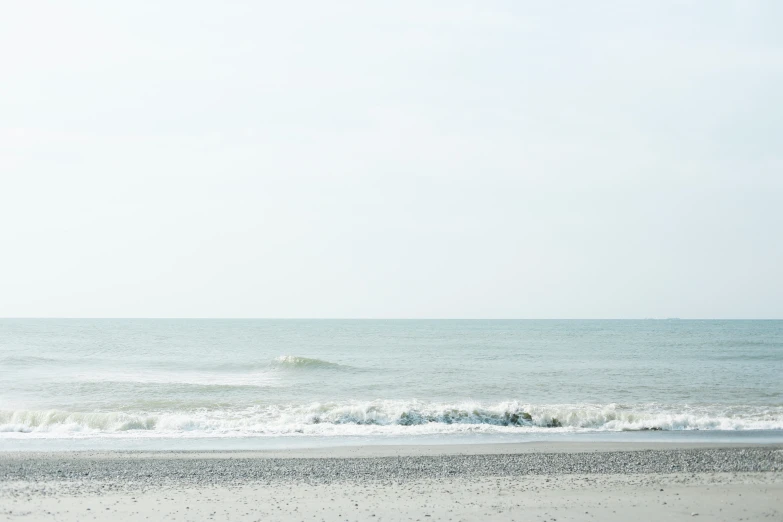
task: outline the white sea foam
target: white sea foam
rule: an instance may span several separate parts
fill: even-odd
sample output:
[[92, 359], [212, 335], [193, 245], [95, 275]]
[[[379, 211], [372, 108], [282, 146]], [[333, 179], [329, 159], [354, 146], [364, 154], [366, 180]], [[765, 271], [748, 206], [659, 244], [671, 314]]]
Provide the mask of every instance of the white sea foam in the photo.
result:
[[451, 404], [416, 401], [349, 401], [280, 406], [255, 407], [235, 410], [208, 409], [183, 412], [151, 412], [147, 413], [40, 411], [30, 410], [0, 411], [0, 437], [36, 436], [53, 438], [79, 436], [222, 437], [301, 435], [329, 436], [416, 435], [467, 433], [604, 432], [634, 430], [783, 430], [783, 407], [668, 407], [654, 404], [630, 406], [585, 404], [579, 405], [531, 405], [512, 401], [487, 405], [476, 402], [466, 402]]

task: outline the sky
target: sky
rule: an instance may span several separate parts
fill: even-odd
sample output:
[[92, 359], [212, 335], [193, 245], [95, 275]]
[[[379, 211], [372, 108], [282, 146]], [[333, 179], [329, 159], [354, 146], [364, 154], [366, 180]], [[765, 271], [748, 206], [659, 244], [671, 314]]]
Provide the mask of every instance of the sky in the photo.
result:
[[26, 0], [5, 2], [0, 23], [0, 317], [549, 318], [783, 318], [783, 1], [542, 2], [512, 1], [220, 1], [52, 2]]

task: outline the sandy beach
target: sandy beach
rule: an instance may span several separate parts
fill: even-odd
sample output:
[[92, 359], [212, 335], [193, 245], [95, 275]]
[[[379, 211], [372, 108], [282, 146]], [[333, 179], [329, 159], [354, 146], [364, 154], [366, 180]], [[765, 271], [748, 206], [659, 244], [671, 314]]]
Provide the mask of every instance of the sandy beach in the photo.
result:
[[0, 520], [310, 520], [627, 520], [631, 518], [681, 520], [697, 517], [709, 520], [779, 520], [783, 515], [783, 445], [634, 444], [630, 443], [537, 443], [457, 446], [414, 446], [356, 447], [264, 452], [85, 452], [0, 454]]

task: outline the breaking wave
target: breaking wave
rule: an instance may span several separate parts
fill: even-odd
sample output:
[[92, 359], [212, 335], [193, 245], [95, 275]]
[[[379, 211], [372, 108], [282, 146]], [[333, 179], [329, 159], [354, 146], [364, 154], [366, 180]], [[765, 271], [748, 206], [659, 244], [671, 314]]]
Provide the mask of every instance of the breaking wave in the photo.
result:
[[216, 437], [282, 435], [354, 436], [371, 435], [414, 435], [460, 433], [500, 433], [556, 431], [569, 432], [712, 430], [783, 430], [783, 406], [767, 407], [669, 407], [653, 404], [632, 406], [587, 404], [533, 405], [513, 401], [486, 405], [475, 402], [449, 404], [418, 401], [379, 401], [314, 402], [306, 405], [262, 406], [234, 410], [208, 409], [181, 411], [137, 413], [115, 412], [73, 412], [57, 410], [0, 410], [0, 437], [37, 435], [47, 437], [92, 436], [113, 435], [167, 437]]
[[311, 358], [288, 355], [281, 355], [275, 359], [275, 365], [279, 367], [290, 368], [311, 368], [316, 369], [320, 368], [329, 369], [334, 369], [342, 367], [342, 365], [315, 358]]

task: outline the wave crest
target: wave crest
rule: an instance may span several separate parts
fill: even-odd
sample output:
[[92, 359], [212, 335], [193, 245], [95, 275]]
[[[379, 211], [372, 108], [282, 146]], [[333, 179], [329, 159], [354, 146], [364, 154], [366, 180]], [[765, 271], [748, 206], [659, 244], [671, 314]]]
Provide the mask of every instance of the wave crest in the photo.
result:
[[320, 359], [295, 356], [291, 355], [281, 355], [275, 359], [275, 362], [278, 366], [292, 368], [339, 368], [341, 365]]

